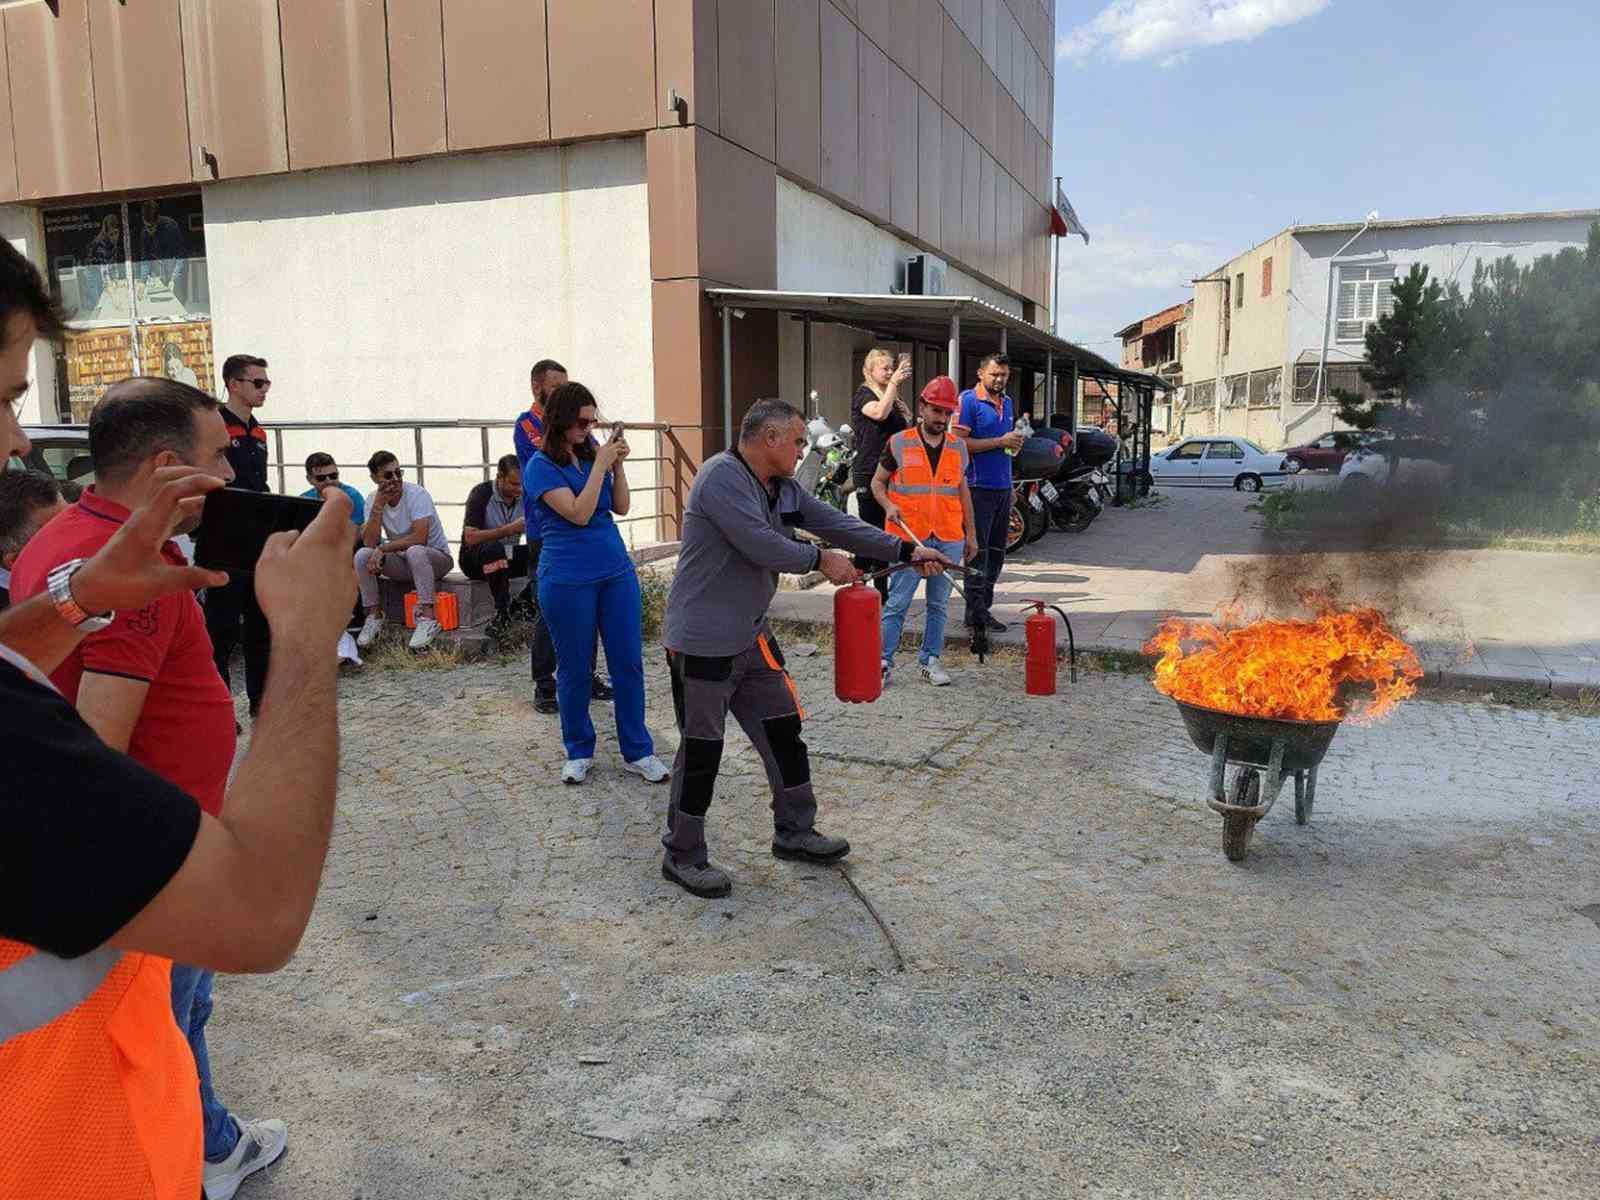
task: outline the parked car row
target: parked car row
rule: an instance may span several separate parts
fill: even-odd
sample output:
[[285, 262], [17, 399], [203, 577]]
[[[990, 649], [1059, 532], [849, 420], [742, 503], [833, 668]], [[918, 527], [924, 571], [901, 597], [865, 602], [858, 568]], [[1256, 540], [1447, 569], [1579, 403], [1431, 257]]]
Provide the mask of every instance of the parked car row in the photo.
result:
[[1187, 439], [1151, 456], [1150, 470], [1154, 483], [1164, 486], [1232, 487], [1242, 492], [1256, 492], [1281, 485], [1294, 471], [1284, 453], [1270, 453], [1253, 441], [1240, 437], [1201, 437]]

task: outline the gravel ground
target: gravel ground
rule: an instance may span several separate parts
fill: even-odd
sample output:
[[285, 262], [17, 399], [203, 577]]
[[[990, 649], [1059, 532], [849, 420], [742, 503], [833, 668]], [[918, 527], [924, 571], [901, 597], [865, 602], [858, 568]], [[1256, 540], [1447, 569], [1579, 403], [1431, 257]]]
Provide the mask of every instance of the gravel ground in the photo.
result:
[[[851, 838], [850, 877], [885, 921], [890, 941], [839, 871], [773, 861], [761, 771], [736, 732], [710, 825], [713, 856], [736, 874], [731, 899], [697, 901], [661, 880], [657, 863], [666, 792], [625, 776], [607, 744], [588, 787], [562, 789], [555, 721], [532, 713], [524, 664], [358, 674], [344, 680], [341, 816], [318, 910], [297, 960], [277, 976], [220, 980], [210, 1043], [219, 1091], [239, 1112], [287, 1119], [291, 1153], [241, 1192], [245, 1200], [470, 1196], [831, 1197], [1579, 1197], [1600, 1194], [1600, 1027], [1593, 1001], [1600, 946], [1599, 837], [1600, 719], [1421, 698], [1378, 727], [1342, 729], [1325, 765], [1314, 823], [1297, 829], [1289, 802], [1260, 824], [1246, 865], [1222, 859], [1219, 819], [1201, 806], [1208, 761], [1188, 744], [1174, 708], [1141, 678], [1092, 673], [1051, 700], [1022, 697], [1020, 661], [954, 662], [958, 686], [938, 693], [907, 677], [870, 708], [835, 702], [827, 653], [791, 660], [804, 696], [825, 829]], [[666, 757], [675, 743], [664, 668], [651, 663], [651, 721]]]

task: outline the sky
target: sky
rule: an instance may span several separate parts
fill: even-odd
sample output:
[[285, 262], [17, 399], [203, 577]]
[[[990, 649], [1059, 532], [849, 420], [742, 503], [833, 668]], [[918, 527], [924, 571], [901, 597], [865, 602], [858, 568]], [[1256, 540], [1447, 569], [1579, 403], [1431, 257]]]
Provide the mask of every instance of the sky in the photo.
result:
[[1193, 295], [1185, 284], [1293, 224], [1362, 220], [1374, 208], [1386, 219], [1474, 213], [1600, 208], [1600, 5], [1594, 0], [1175, 0], [1057, 0], [1055, 171], [1092, 240], [1060, 242], [1060, 335], [1108, 356], [1116, 351], [1115, 330]]

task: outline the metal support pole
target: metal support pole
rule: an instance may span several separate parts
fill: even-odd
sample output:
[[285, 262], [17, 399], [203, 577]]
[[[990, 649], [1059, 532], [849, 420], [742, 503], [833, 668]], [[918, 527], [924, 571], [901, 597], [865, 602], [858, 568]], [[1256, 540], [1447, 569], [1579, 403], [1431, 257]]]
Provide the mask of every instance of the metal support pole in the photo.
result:
[[[1050, 289], [1051, 333], [1059, 337], [1060, 246], [1063, 239], [1052, 235], [1052, 263]], [[1055, 180], [1056, 192], [1052, 194], [1051, 202], [1054, 203], [1055, 197], [1059, 193], [1062, 177], [1057, 176]], [[1076, 416], [1074, 411], [1074, 422]]]
[[1076, 430], [1079, 417], [1079, 404], [1080, 378], [1078, 361], [1074, 358], [1071, 364], [1069, 375], [1070, 380], [1068, 402], [1069, 424], [1069, 430]]
[[483, 425], [480, 429], [480, 442], [483, 461], [483, 478], [487, 483], [491, 478], [489, 428]]
[[947, 363], [948, 373], [960, 389], [962, 383], [960, 353], [960, 343], [961, 327], [959, 313], [951, 313], [947, 354]]
[[722, 315], [722, 394], [723, 450], [729, 450], [733, 445], [732, 416], [733, 410], [731, 356], [731, 329], [732, 313], [730, 308], [724, 306], [721, 311]]
[[1044, 407], [1044, 423], [1048, 427], [1054, 414], [1055, 388], [1055, 376], [1053, 356], [1053, 351], [1047, 351], [1046, 360], [1046, 373]]
[[1008, 353], [1008, 331], [1004, 326], [1000, 330], [999, 352], [1003, 355]]
[[803, 391], [802, 408], [809, 419], [820, 414], [812, 407], [812, 315], [808, 312], [803, 315]]
[[423, 438], [423, 431], [421, 426], [416, 426], [413, 431], [417, 473], [417, 480], [418, 486], [424, 486], [425, 472]]

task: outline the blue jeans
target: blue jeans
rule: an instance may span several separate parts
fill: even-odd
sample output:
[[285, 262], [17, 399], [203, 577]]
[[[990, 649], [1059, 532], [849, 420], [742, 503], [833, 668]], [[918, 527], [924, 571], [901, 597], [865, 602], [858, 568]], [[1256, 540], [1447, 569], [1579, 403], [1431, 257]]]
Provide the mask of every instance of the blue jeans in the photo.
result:
[[[907, 613], [922, 579], [913, 569], [901, 569], [890, 576], [890, 594], [883, 613], [881, 629], [883, 662], [891, 664], [900, 642]], [[917, 657], [922, 665], [942, 654], [952, 578], [946, 573], [926, 578], [926, 614], [922, 645]], [[925, 546], [943, 553], [954, 562], [964, 561], [965, 541], [944, 541], [929, 537], [922, 540]]]
[[207, 1161], [218, 1162], [227, 1158], [234, 1150], [240, 1134], [227, 1109], [214, 1094], [205, 1035], [205, 1027], [213, 1009], [212, 994], [214, 975], [212, 971], [174, 963], [171, 969], [172, 998], [175, 1022], [187, 1038], [192, 1051], [199, 1079], [204, 1135], [204, 1151]]
[[569, 760], [593, 758], [597, 735], [589, 713], [594, 667], [596, 629], [605, 651], [614, 691], [613, 702], [620, 750], [626, 762], [634, 762], [654, 754], [653, 742], [645, 723], [645, 688], [642, 655], [642, 596], [636, 573], [632, 569], [602, 581], [587, 584], [553, 583], [542, 577], [539, 582], [539, 605], [553, 640], [557, 658], [556, 687], [563, 739]]

